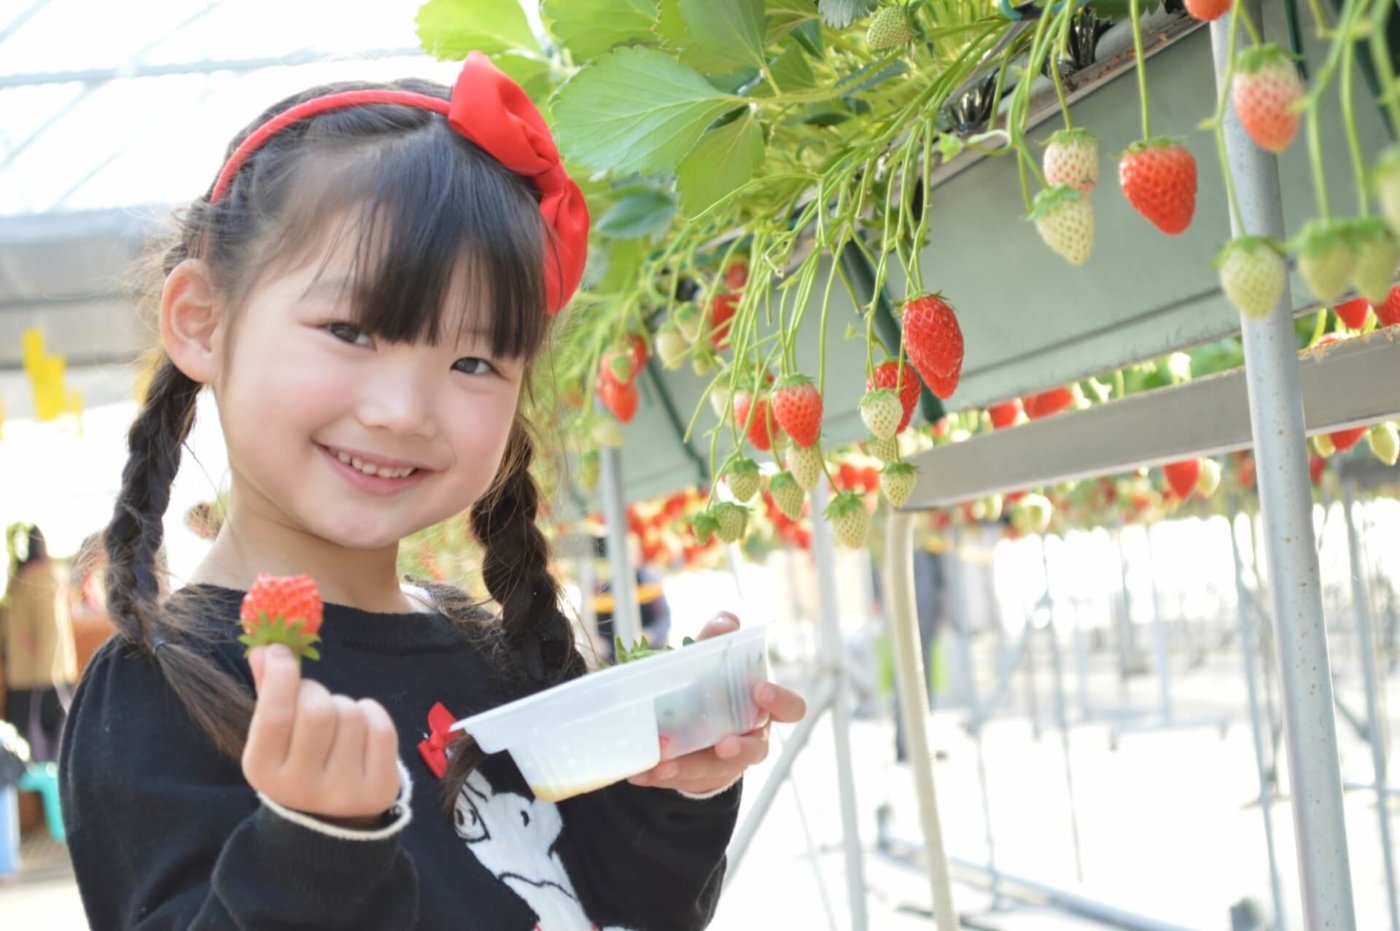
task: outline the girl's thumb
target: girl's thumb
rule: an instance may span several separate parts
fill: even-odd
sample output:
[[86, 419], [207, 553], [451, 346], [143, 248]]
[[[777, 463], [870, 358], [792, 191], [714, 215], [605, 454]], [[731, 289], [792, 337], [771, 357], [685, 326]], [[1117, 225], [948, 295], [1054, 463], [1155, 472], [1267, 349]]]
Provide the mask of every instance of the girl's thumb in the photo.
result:
[[266, 647], [260, 647], [254, 649], [249, 655], [248, 660], [253, 676], [256, 691], [261, 688], [261, 684], [265, 662]]

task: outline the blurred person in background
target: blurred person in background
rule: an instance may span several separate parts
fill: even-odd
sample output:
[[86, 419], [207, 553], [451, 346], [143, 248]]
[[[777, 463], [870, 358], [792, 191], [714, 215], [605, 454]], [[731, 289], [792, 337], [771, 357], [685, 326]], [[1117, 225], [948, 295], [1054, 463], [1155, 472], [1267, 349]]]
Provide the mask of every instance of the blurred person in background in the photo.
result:
[[5, 716], [29, 742], [34, 762], [56, 761], [65, 708], [77, 678], [76, 653], [65, 588], [55, 565], [49, 557], [42, 531], [33, 525], [15, 524], [7, 532], [10, 566], [3, 619], [3, 643], [6, 704]]
[[[636, 595], [643, 635], [651, 647], [658, 650], [665, 649], [671, 625], [671, 611], [664, 594], [661, 572], [643, 563], [636, 571]], [[595, 563], [595, 582], [593, 596], [593, 606], [600, 649], [598, 658], [609, 664], [615, 660], [615, 651], [613, 621], [614, 597], [611, 586], [611, 569], [606, 538], [596, 535], [593, 539]]]
[[71, 565], [69, 585], [69, 604], [75, 647], [77, 673], [80, 678], [96, 649], [117, 631], [107, 611], [104, 579], [107, 561], [100, 534], [93, 534], [84, 539]]

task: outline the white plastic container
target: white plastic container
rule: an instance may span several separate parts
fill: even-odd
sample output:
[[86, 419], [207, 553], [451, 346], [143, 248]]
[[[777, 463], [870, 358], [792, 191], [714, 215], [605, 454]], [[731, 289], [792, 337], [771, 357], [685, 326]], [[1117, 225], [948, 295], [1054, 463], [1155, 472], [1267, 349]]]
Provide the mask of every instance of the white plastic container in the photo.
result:
[[661, 761], [660, 737], [668, 736], [667, 759], [713, 746], [727, 735], [744, 733], [756, 727], [761, 714], [753, 699], [753, 689], [768, 678], [765, 629], [760, 625], [599, 671], [457, 722], [453, 728], [468, 731], [486, 753], [508, 751], [537, 798], [553, 802], [594, 790], [648, 770]]

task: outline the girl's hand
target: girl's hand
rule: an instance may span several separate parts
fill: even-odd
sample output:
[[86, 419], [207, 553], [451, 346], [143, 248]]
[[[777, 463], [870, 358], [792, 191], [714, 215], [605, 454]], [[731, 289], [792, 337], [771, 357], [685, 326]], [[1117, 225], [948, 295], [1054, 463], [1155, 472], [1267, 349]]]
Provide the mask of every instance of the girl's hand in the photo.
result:
[[374, 828], [394, 803], [400, 790], [396, 729], [386, 710], [376, 701], [330, 694], [322, 684], [300, 678], [300, 665], [285, 646], [257, 647], [249, 659], [258, 693], [241, 765], [251, 787], [281, 805], [347, 827]]
[[[666, 738], [662, 738], [662, 762], [655, 767], [630, 779], [633, 785], [673, 789], [693, 795], [707, 795], [731, 785], [749, 767], [763, 761], [768, 753], [768, 733], [771, 722], [795, 723], [803, 718], [806, 711], [805, 700], [797, 693], [771, 683], [762, 683], [755, 687], [754, 698], [763, 715], [760, 726], [745, 734], [725, 737], [714, 747], [666, 760]], [[709, 622], [697, 639], [702, 640], [733, 632], [739, 628], [739, 620], [725, 611]]]

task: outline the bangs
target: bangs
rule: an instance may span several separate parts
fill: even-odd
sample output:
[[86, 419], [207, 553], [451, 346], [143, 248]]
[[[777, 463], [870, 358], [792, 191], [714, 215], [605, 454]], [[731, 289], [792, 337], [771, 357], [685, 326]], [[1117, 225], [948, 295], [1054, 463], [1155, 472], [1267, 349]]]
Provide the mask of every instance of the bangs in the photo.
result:
[[305, 257], [310, 244], [326, 242], [329, 228], [332, 255], [345, 235], [353, 236], [349, 288], [354, 324], [371, 336], [391, 342], [425, 342], [436, 345], [474, 331], [486, 340], [494, 357], [531, 359], [543, 343], [548, 324], [543, 269], [543, 226], [532, 186], [437, 120], [421, 131], [369, 149], [349, 152], [329, 166], [319, 159], [314, 176], [302, 179], [282, 221], [275, 255]]

